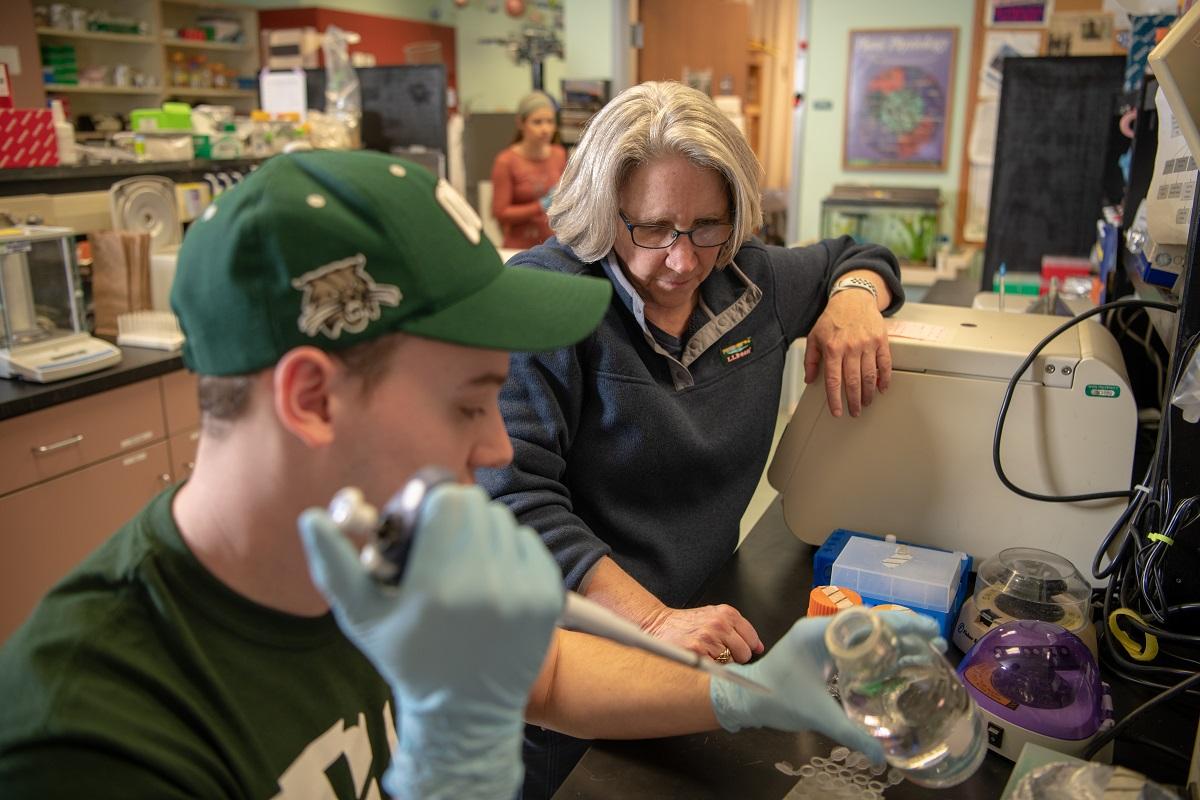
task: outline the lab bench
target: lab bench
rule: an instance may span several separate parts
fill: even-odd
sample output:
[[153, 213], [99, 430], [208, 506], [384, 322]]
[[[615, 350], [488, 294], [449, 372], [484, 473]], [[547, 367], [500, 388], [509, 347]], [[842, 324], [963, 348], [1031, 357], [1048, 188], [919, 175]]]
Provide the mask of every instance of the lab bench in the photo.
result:
[[[734, 797], [780, 800], [801, 780], [775, 766], [784, 762], [797, 769], [818, 756], [828, 758], [835, 743], [813, 732], [793, 734], [758, 728], [733, 734], [722, 731], [651, 740], [594, 742], [553, 798], [557, 800], [599, 800], [613, 797], [700, 800]], [[807, 609], [815, 548], [799, 540], [788, 528], [777, 496], [747, 533], [738, 550], [694, 599], [694, 606], [727, 603], [738, 609], [753, 625], [769, 649]], [[1179, 766], [1134, 738], [1138, 732], [1153, 732], [1153, 738], [1183, 745], [1196, 737], [1196, 719], [1186, 703], [1169, 703], [1146, 712], [1128, 737], [1115, 742], [1116, 762], [1164, 783], [1179, 779]], [[883, 792], [889, 800], [935, 797], [975, 800], [1000, 798], [1013, 764], [990, 751], [978, 771], [964, 784], [939, 792], [904, 782]], [[979, 278], [966, 269], [952, 279], [936, 281], [924, 298], [924, 302], [968, 307], [979, 288]], [[1110, 674], [1102, 663], [1102, 677], [1112, 685], [1116, 716], [1118, 720], [1154, 694]], [[955, 662], [961, 655], [952, 645], [948, 655]]]
[[108, 370], [45, 385], [12, 380], [0, 381], [0, 575], [0, 645], [15, 630], [51, 586], [130, 518], [165, 486], [189, 475], [198, 440], [199, 419], [194, 376], [183, 370], [179, 354], [139, 348], [122, 348], [122, 361]]
[[[733, 734], [721, 731], [650, 740], [595, 742], [553, 797], [557, 800], [607, 800], [614, 797], [692, 800], [714, 800], [734, 797], [782, 800], [800, 779], [776, 767], [784, 762], [797, 769], [816, 756], [828, 758], [836, 743], [812, 732], [793, 734], [758, 728]], [[805, 611], [812, 582], [812, 559], [816, 548], [802, 542], [788, 530], [778, 497], [767, 509], [737, 551], [700, 592], [695, 605], [727, 603], [738, 609], [754, 626], [769, 650]], [[928, 790], [906, 781], [883, 792], [889, 800], [943, 797], [958, 800], [994, 800], [1002, 794], [1013, 764], [990, 751], [977, 772], [967, 782], [943, 791]], [[1134, 730], [1153, 731], [1155, 738], [1185, 743], [1195, 735], [1195, 719], [1183, 704], [1175, 703], [1149, 711]], [[1116, 743], [1116, 761], [1163, 783], [1178, 777], [1178, 767], [1139, 742], [1122, 739]], [[1118, 719], [1151, 696], [1146, 692], [1104, 673], [1112, 685]], [[948, 655], [953, 662], [960, 656], [952, 645]]]

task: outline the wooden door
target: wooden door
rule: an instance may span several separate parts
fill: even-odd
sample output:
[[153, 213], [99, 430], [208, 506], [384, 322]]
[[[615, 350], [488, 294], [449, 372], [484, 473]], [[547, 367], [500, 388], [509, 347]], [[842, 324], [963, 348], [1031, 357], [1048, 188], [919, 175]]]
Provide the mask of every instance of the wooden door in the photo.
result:
[[643, 45], [638, 54], [638, 80], [682, 80], [685, 69], [693, 71], [711, 69], [712, 79], [710, 94], [720, 94], [723, 80], [732, 83], [732, 93], [744, 97], [748, 64], [749, 24], [749, 4], [735, 0], [641, 0], [639, 10], [643, 33]]

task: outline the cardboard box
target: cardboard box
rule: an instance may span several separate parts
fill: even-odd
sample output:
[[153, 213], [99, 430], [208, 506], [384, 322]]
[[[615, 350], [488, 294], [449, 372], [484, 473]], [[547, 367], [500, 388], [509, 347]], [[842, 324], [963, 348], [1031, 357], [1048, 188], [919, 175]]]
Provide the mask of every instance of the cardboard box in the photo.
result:
[[47, 166], [58, 165], [57, 141], [51, 109], [0, 109], [0, 168], [17, 168]]

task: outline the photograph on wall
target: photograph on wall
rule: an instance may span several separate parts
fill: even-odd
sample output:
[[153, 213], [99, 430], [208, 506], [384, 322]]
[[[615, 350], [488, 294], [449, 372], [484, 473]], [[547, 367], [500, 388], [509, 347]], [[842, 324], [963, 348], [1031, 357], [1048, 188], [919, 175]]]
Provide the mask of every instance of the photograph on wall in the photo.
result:
[[1058, 56], [1107, 55], [1115, 52], [1114, 18], [1111, 13], [1097, 12], [1099, 13], [1056, 13], [1051, 16], [1046, 35], [1046, 56]]
[[843, 165], [846, 170], [900, 169], [905, 170], [941, 170], [945, 169], [957, 35], [957, 29], [866, 30], [850, 31], [845, 134]]

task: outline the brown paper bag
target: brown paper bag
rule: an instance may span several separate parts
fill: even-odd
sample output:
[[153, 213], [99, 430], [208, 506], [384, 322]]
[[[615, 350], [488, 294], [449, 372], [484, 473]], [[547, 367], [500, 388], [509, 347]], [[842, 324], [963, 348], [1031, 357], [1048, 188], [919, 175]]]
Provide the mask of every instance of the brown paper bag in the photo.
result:
[[125, 312], [149, 309], [151, 305], [150, 278], [150, 237], [148, 233], [128, 231], [96, 231], [89, 234], [93, 256], [92, 272], [95, 330], [96, 334], [114, 337], [118, 334], [117, 316]]

